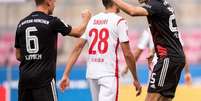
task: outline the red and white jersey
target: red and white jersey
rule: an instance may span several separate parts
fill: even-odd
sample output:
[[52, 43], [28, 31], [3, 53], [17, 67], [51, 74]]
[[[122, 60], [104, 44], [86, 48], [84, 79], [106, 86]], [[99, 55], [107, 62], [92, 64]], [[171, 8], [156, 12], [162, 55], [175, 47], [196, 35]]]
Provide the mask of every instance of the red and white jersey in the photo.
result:
[[129, 41], [128, 38], [128, 28], [126, 20], [114, 13], [100, 13], [92, 17], [88, 24], [86, 31], [82, 36], [81, 38], [86, 39], [89, 44], [88, 53], [87, 66], [87, 70], [86, 77], [89, 78], [93, 79], [97, 79], [101, 77], [108, 76], [118, 76], [119, 72], [118, 67], [118, 52], [119, 43]]

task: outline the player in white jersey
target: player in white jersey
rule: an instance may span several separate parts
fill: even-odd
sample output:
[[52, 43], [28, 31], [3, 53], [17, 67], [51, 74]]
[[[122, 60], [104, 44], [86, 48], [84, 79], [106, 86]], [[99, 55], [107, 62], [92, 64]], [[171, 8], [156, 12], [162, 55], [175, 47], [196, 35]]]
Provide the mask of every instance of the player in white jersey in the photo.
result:
[[[134, 50], [135, 60], [137, 61], [139, 58], [141, 54], [145, 48], [148, 48], [148, 55], [147, 57], [148, 61], [149, 75], [153, 69], [154, 66], [157, 62], [157, 57], [154, 51], [154, 46], [150, 30], [149, 28], [148, 28], [144, 30], [141, 36], [136, 49]], [[187, 61], [186, 60], [185, 73], [185, 83], [188, 85], [192, 84], [191, 83], [191, 75], [189, 69], [189, 65]], [[180, 34], [179, 33], [179, 37], [182, 44], [184, 47], [184, 43], [182, 39]], [[129, 69], [127, 68], [125, 69], [128, 69], [124, 71], [126, 71]]]
[[119, 10], [117, 6], [113, 4], [114, 3], [110, 0], [102, 0], [103, 4], [106, 8], [105, 12], [100, 13], [92, 17], [88, 24], [86, 31], [83, 35], [71, 54], [70, 58], [69, 59], [63, 76], [61, 82], [60, 86], [61, 90], [63, 90], [67, 87], [69, 86], [69, 80], [68, 76], [73, 64], [75, 63], [81, 52], [83, 48], [86, 43], [89, 43], [88, 53], [87, 66], [87, 71], [86, 76], [89, 82], [90, 87], [93, 101], [118, 101], [119, 72], [118, 61], [119, 56], [118, 55], [119, 50], [118, 47], [120, 45], [122, 49], [127, 64], [132, 74], [134, 82], [134, 86], [136, 87], [137, 93], [137, 97], [141, 92], [141, 86], [137, 79], [136, 68], [134, 57], [130, 49], [128, 35], [128, 28], [126, 20], [116, 14], [120, 11]]

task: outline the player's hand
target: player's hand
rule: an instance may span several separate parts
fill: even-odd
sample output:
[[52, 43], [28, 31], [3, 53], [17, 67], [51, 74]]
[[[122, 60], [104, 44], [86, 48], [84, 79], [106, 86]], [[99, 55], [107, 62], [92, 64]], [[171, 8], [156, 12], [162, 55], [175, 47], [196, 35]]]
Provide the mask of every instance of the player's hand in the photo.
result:
[[133, 83], [135, 87], [137, 92], [136, 95], [137, 96], [139, 96], [141, 94], [142, 88], [142, 87], [139, 82], [135, 80]]
[[81, 14], [83, 19], [84, 20], [88, 22], [90, 20], [91, 16], [92, 15], [90, 10], [86, 9], [84, 10], [83, 10]]
[[70, 86], [70, 81], [68, 76], [63, 76], [60, 83], [60, 89], [63, 93], [65, 89], [66, 88]]
[[154, 54], [149, 54], [147, 58], [148, 64], [149, 71], [150, 69], [151, 71], [154, 65], [153, 64], [153, 60]]
[[189, 86], [192, 84], [191, 74], [190, 73], [186, 73], [185, 76], [185, 84]]

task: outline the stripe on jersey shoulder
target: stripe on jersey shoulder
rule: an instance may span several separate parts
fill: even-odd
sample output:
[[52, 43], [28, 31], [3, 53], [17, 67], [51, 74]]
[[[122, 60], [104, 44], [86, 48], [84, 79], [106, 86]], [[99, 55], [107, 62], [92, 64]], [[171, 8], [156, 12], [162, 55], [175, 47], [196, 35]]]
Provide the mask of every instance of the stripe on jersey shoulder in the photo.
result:
[[126, 19], [122, 18], [118, 20], [117, 24], [117, 26], [120, 22], [125, 20]]

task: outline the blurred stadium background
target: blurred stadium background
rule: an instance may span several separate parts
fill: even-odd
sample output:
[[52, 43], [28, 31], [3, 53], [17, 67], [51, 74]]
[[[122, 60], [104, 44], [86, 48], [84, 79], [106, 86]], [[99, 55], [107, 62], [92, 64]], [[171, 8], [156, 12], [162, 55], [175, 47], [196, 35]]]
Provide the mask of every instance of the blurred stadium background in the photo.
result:
[[[0, 65], [0, 101], [17, 101], [17, 85], [19, 76], [18, 73], [19, 72], [18, 68], [19, 62], [15, 59], [14, 40], [16, 27], [20, 19], [26, 16], [32, 12], [35, 8], [33, 0], [0, 0]], [[185, 51], [187, 52], [188, 60], [190, 64], [190, 70], [192, 77], [192, 86], [185, 86], [183, 74], [174, 101], [201, 101], [201, 40], [201, 0], [167, 0], [173, 5], [176, 10], [177, 24], [178, 22], [179, 29], [182, 33], [182, 37], [184, 41], [185, 45]], [[91, 96], [89, 90], [88, 85], [85, 78], [86, 64], [85, 66], [86, 52], [86, 47], [85, 50], [80, 57], [79, 60], [74, 67], [71, 74], [71, 85], [70, 89], [62, 93], [58, 90], [59, 101], [91, 101]], [[81, 20], [80, 14], [83, 9], [87, 8], [91, 10], [95, 14], [103, 10], [101, 0], [57, 0], [57, 2], [55, 10], [54, 15], [59, 17], [66, 23], [73, 25], [77, 25]], [[134, 89], [131, 83], [132, 81], [129, 75], [127, 75], [121, 78], [120, 96], [119, 101], [143, 101], [145, 97], [146, 91], [146, 86], [148, 78], [148, 73], [146, 63], [146, 50], [145, 50], [137, 63], [138, 65], [138, 74], [141, 82], [144, 86], [143, 95], [137, 98], [136, 99]], [[72, 38], [68, 37], [59, 37], [58, 54], [57, 77], [57, 83], [59, 83], [67, 58], [77, 39]], [[147, 21], [145, 17], [139, 17], [133, 18], [121, 13], [128, 21], [129, 25], [129, 35], [131, 42], [130, 44], [134, 50], [139, 38], [141, 33], [147, 26]], [[137, 5], [137, 0], [125, 0], [131, 3]], [[121, 67], [124, 67], [123, 57]]]

